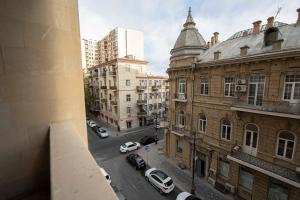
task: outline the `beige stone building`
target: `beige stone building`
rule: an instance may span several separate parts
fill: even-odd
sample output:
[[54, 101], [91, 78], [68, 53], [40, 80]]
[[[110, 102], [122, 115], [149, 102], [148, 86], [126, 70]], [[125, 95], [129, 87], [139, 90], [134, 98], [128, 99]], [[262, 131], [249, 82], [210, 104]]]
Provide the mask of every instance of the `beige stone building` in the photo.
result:
[[[219, 42], [217, 31], [207, 44], [196, 28], [190, 12], [174, 47], [171, 51], [170, 65], [168, 69], [170, 80], [170, 102], [169, 115], [170, 123], [169, 130], [166, 134], [166, 153], [170, 158], [191, 168], [193, 163], [193, 150], [195, 150], [195, 175], [202, 177], [219, 190], [230, 193], [241, 199], [248, 199], [261, 200], [265, 199], [294, 200], [299, 199], [300, 195], [300, 39], [300, 9], [298, 9], [298, 21], [293, 24], [287, 24], [276, 22], [273, 17], [268, 18], [266, 25], [261, 25], [261, 21], [253, 22], [253, 28], [238, 32], [224, 42]], [[195, 137], [195, 149], [193, 146]]]
[[158, 113], [158, 117], [162, 117], [165, 110], [165, 105], [168, 88], [167, 77], [147, 75], [147, 61], [136, 60], [129, 56], [125, 58], [119, 58], [90, 68], [91, 75], [90, 84], [91, 82], [90, 92], [94, 97], [94, 101], [93, 112], [106, 122], [117, 128], [118, 127], [122, 130], [135, 127], [147, 125], [153, 118], [154, 113]]

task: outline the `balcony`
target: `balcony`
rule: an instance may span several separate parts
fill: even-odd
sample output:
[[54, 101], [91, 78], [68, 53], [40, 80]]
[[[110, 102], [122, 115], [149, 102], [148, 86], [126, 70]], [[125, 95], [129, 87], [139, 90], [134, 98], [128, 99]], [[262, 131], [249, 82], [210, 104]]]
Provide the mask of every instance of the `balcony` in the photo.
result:
[[93, 73], [92, 76], [94, 77], [98, 77], [98, 73]]
[[102, 86], [99, 88], [103, 89], [107, 89], [107, 86]]
[[137, 114], [138, 117], [146, 117], [147, 116], [147, 112], [143, 110], [144, 111], [139, 111]]
[[110, 70], [109, 75], [114, 76], [116, 76], [117, 72], [114, 70], [115, 71], [111, 71]]
[[111, 100], [110, 102], [112, 106], [117, 106], [118, 104], [116, 100]]
[[140, 105], [142, 105], [147, 104], [147, 100], [137, 100], [137, 104]]
[[182, 102], [187, 102], [187, 97], [186, 93], [175, 93], [173, 101]]
[[177, 135], [181, 137], [185, 136], [184, 135], [184, 127], [183, 126], [173, 125], [171, 129], [171, 131], [172, 133]]
[[165, 89], [169, 89], [170, 87], [171, 86], [167, 85], [166, 84]]
[[153, 85], [152, 88], [153, 91], [156, 91], [160, 89], [161, 87], [161, 85]]
[[283, 117], [289, 118], [300, 119], [300, 103], [291, 103], [287, 101], [277, 101], [263, 100], [263, 104], [262, 106], [258, 106], [252, 105], [247, 104], [247, 100], [235, 99], [232, 104], [230, 109], [239, 112], [243, 112], [254, 113], [258, 114], [274, 116]]
[[112, 90], [116, 90], [117, 88], [117, 86], [110, 86], [111, 91]]
[[300, 178], [297, 171], [296, 170], [292, 170], [263, 160], [243, 152], [242, 151], [233, 149], [230, 155], [227, 155], [227, 158], [242, 165], [252, 169], [260, 172], [269, 176], [277, 179], [281, 181], [289, 184], [298, 188], [300, 188]]
[[99, 167], [85, 144], [83, 144], [82, 140], [77, 132], [71, 123], [66, 122], [64, 123], [51, 124], [49, 138], [50, 136], [50, 170], [51, 198], [52, 200], [75, 199], [99, 199], [103, 199], [103, 193], [106, 199], [118, 199], [104, 176], [100, 173]]
[[101, 71], [100, 76], [106, 77], [107, 73], [106, 72], [102, 72]]
[[138, 92], [141, 92], [147, 89], [147, 86], [138, 86], [136, 87]]
[[102, 103], [107, 103], [107, 99], [102, 97], [101, 100]]

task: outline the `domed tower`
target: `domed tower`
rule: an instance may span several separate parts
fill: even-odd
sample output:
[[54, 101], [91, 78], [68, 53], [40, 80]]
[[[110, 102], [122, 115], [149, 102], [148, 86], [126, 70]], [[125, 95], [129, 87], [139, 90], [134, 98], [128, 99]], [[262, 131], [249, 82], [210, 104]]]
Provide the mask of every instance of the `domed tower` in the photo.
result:
[[185, 23], [184, 24], [180, 34], [176, 41], [174, 48], [172, 49], [170, 53], [171, 53], [170, 61], [176, 60], [189, 57], [196, 57], [206, 50], [207, 46], [205, 41], [202, 36], [198, 31], [198, 29], [194, 26], [196, 25], [192, 17], [191, 12], [191, 7], [189, 7], [188, 15]]

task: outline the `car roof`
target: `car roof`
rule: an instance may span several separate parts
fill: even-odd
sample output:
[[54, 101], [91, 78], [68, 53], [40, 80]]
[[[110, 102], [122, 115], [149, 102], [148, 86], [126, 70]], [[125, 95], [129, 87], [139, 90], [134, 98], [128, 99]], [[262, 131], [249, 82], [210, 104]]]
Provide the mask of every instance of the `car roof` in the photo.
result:
[[126, 142], [125, 145], [127, 146], [135, 143], [131, 142]]
[[159, 170], [155, 169], [157, 170], [154, 170], [150, 173], [153, 174], [157, 175], [160, 179], [164, 180], [168, 178], [169, 176], [165, 173], [163, 171]]

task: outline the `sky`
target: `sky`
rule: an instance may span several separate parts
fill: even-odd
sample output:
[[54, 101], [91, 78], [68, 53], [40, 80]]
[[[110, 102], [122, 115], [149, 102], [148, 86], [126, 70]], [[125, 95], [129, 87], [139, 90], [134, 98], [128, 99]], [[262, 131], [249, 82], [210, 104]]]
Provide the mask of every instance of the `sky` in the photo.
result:
[[99, 40], [108, 34], [108, 32], [116, 27], [120, 27], [142, 31], [144, 34], [144, 48], [145, 59], [149, 62], [148, 67], [148, 71], [154, 74], [164, 75], [165, 74], [169, 64], [170, 51], [173, 47], [186, 19], [189, 6], [191, 6], [192, 11], [192, 15], [196, 24], [196, 27], [205, 40], [209, 41], [214, 32], [219, 32], [219, 40], [223, 41], [227, 39], [236, 32], [246, 29], [251, 28], [254, 21], [261, 20], [264, 25], [268, 17], [275, 16], [279, 8], [281, 9], [275, 20], [287, 23], [295, 23], [298, 16], [296, 9], [300, 7], [300, 0], [201, 0], [79, 0], [79, 7], [80, 29], [82, 38], [95, 39]]

